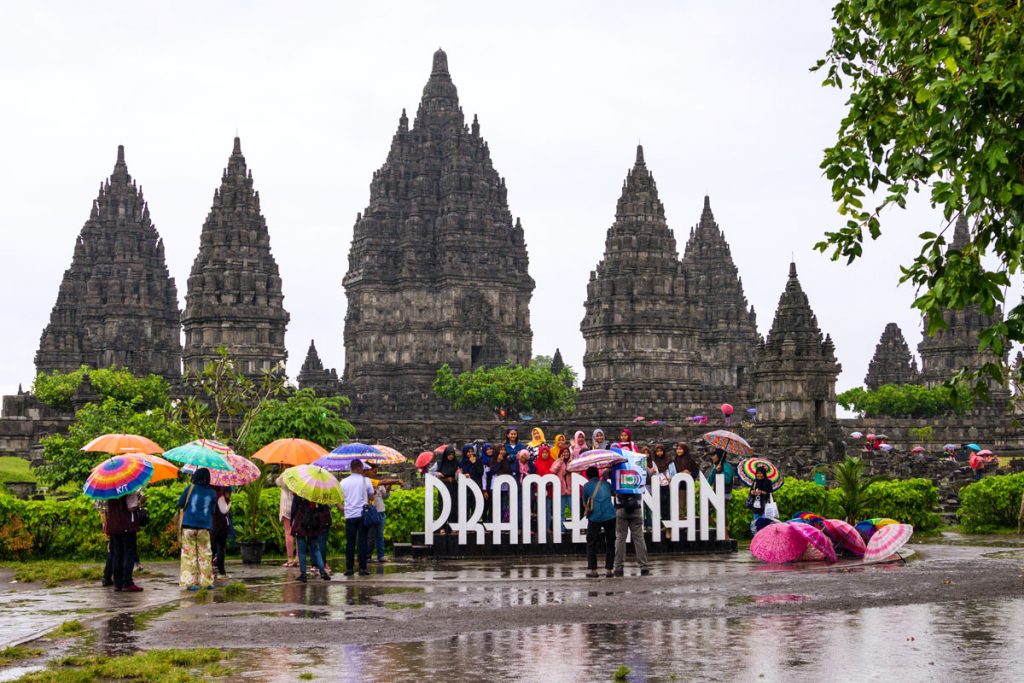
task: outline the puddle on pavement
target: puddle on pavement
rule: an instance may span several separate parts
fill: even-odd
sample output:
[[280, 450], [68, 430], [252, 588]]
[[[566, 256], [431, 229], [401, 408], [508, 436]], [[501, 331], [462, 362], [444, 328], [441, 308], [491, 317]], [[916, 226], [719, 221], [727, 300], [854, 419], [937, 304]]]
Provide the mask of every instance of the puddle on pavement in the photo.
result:
[[[620, 665], [630, 667], [629, 681], [664, 680], [779, 680], [794, 673], [806, 680], [832, 680], [838, 671], [855, 672], [857, 680], [972, 680], [983, 674], [986, 680], [1015, 680], [1024, 656], [1024, 600], [898, 606], [829, 613], [727, 618], [711, 616], [688, 620], [602, 624], [558, 624], [511, 630], [472, 633], [426, 641], [341, 646], [317, 652], [324, 661], [309, 668], [319, 679], [375, 681], [416, 680], [479, 681], [480, 671], [502, 671], [502, 679], [559, 681], [610, 680]], [[531, 649], [529, 656], [516, 656], [507, 646], [511, 643], [559, 643], [557, 648]], [[788, 599], [802, 597], [780, 594], [760, 597]], [[685, 642], [686, 656], [676, 656], [677, 648]]]

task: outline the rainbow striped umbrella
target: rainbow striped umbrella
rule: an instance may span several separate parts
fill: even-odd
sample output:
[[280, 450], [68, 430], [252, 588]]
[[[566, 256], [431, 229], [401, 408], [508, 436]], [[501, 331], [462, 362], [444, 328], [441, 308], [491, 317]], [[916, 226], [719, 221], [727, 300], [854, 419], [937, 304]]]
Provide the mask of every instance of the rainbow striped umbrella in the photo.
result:
[[83, 488], [84, 494], [91, 498], [102, 500], [116, 499], [138, 491], [153, 478], [154, 468], [152, 463], [136, 455], [124, 455], [110, 458], [104, 461], [92, 470]]
[[723, 450], [728, 453], [745, 457], [753, 455], [754, 450], [750, 444], [742, 437], [730, 431], [724, 430], [714, 430], [703, 435], [703, 440], [715, 448]]
[[[257, 480], [261, 473], [259, 467], [245, 457], [232, 453], [224, 455], [233, 470], [226, 470], [210, 469], [210, 485], [221, 487], [239, 487]], [[191, 475], [197, 469], [197, 465], [185, 464], [180, 471]]]
[[820, 530], [824, 530], [826, 527], [826, 519], [821, 515], [807, 511], [794, 514], [792, 521], [811, 525]]
[[285, 486], [295, 494], [302, 498], [318, 504], [341, 504], [342, 498], [339, 483], [336, 478], [325, 469], [312, 465], [299, 465], [287, 469], [282, 476], [282, 480]]
[[232, 452], [230, 448], [217, 441], [205, 439], [199, 439], [164, 452], [163, 457], [171, 461], [203, 467], [212, 470], [224, 470], [229, 471], [233, 469], [224, 456]]
[[766, 459], [757, 457], [742, 459], [737, 469], [740, 479], [749, 486], [752, 486], [755, 479], [758, 466], [764, 466], [767, 470], [767, 478], [772, 484], [772, 490], [776, 491], [782, 486], [784, 478], [779, 469], [772, 463]]
[[892, 524], [878, 528], [868, 543], [864, 558], [867, 561], [883, 559], [895, 553], [909, 541], [913, 532], [913, 526], [906, 524]]

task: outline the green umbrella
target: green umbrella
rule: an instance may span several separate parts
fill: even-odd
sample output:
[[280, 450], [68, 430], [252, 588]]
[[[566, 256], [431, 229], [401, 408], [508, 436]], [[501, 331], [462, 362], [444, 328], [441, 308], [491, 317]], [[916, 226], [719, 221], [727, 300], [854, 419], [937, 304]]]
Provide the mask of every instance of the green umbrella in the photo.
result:
[[342, 500], [341, 491], [337, 479], [326, 470], [314, 465], [308, 464], [289, 468], [282, 474], [282, 480], [285, 486], [295, 494], [302, 498], [318, 504], [340, 504]]
[[221, 470], [234, 470], [224, 455], [230, 452], [229, 448], [215, 441], [203, 439], [199, 439], [167, 451], [162, 455], [165, 459], [202, 468]]

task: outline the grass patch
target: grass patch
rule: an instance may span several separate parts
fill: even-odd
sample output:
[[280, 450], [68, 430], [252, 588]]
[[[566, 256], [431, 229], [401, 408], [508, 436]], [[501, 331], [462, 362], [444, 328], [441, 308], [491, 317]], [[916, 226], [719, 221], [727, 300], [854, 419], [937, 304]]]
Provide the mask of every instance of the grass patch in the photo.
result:
[[298, 680], [312, 680], [314, 677], [311, 672], [302, 672], [298, 674]]
[[154, 683], [191, 683], [234, 674], [233, 670], [222, 663], [224, 659], [230, 658], [231, 654], [212, 648], [153, 650], [123, 656], [83, 655], [66, 657], [53, 662], [47, 670], [31, 673], [18, 680], [30, 683], [84, 683], [88, 681], [112, 681], [133, 680]]
[[238, 597], [244, 595], [248, 592], [247, 586], [241, 582], [233, 582], [223, 586], [223, 594], [228, 597]]
[[134, 626], [136, 630], [141, 630], [146, 628], [154, 620], [162, 616], [175, 610], [179, 607], [178, 603], [171, 603], [166, 605], [143, 611], [134, 615]]
[[194, 597], [196, 602], [209, 602], [211, 598], [211, 594], [208, 588], [202, 588], [194, 593]]
[[29, 462], [23, 458], [10, 456], [0, 457], [0, 484], [9, 483], [34, 483], [37, 481], [29, 466]]
[[82, 581], [97, 581], [103, 578], [103, 566], [99, 564], [56, 560], [41, 560], [37, 561], [16, 563], [6, 563], [2, 566], [14, 569], [14, 580], [23, 583], [43, 582], [45, 587], [52, 588], [64, 583]]
[[617, 670], [613, 674], [613, 679], [616, 681], [626, 681], [628, 676], [631, 672], [631, 668], [625, 665], [620, 665]]
[[51, 631], [48, 635], [53, 638], [63, 638], [74, 637], [82, 634], [85, 630], [84, 624], [77, 620], [64, 621], [60, 626]]
[[400, 602], [386, 602], [382, 605], [388, 609], [394, 610], [413, 609], [420, 609], [425, 607], [425, 603], [421, 602], [406, 603]]
[[21, 646], [12, 646], [0, 650], [0, 666], [5, 666], [14, 662], [38, 656], [44, 653], [42, 649], [32, 648]]

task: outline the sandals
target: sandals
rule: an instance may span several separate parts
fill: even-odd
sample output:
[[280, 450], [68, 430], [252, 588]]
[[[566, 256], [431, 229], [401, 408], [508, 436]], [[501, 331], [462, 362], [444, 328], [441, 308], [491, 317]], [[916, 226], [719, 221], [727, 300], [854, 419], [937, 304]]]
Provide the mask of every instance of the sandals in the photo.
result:
[[297, 561], [290, 560], [285, 562], [282, 566], [287, 568], [294, 567], [298, 566], [298, 565]]

